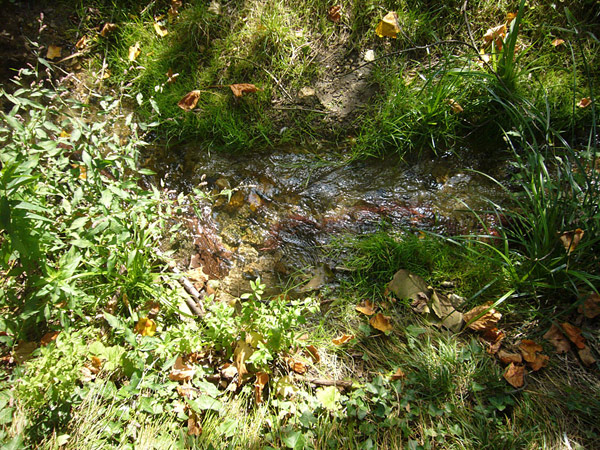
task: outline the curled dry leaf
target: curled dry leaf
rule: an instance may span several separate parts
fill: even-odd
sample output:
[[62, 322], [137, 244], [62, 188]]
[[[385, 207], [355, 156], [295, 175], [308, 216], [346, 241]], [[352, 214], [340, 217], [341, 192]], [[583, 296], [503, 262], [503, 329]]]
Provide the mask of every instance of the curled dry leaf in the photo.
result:
[[168, 15], [173, 17], [178, 15], [179, 14], [179, 10], [182, 6], [182, 0], [171, 0], [170, 5], [170, 7], [168, 11]]
[[521, 364], [522, 362], [522, 357], [520, 354], [516, 353], [512, 353], [503, 349], [498, 351], [496, 355], [501, 362], [505, 364], [510, 364], [512, 363], [517, 364]]
[[243, 340], [239, 339], [237, 343], [236, 347], [234, 351], [234, 364], [238, 372], [238, 386], [241, 386], [244, 377], [248, 372], [247, 368], [245, 364], [249, 357], [254, 353], [254, 349]]
[[497, 328], [497, 324], [503, 315], [491, 307], [492, 303], [488, 301], [488, 303], [476, 307], [465, 313], [463, 317], [468, 327], [476, 331], [483, 331], [495, 328]]
[[255, 400], [256, 404], [261, 404], [263, 400], [262, 396], [264, 388], [269, 380], [269, 375], [264, 372], [260, 372], [256, 374], [256, 379], [254, 385]]
[[238, 84], [231, 84], [230, 87], [235, 97], [241, 97], [246, 93], [251, 93], [259, 91], [262, 91], [262, 89], [257, 87], [253, 84], [245, 83], [240, 83]]
[[172, 69], [170, 67], [167, 73], [166, 72], [167, 79], [167, 83], [171, 84], [174, 83], [179, 76], [179, 73], [173, 73]]
[[143, 336], [152, 336], [155, 334], [157, 325], [155, 321], [146, 317], [142, 317], [144, 318], [140, 318], [136, 325], [134, 330], [139, 334]]
[[306, 348], [306, 349], [314, 363], [316, 363], [320, 362], [320, 356], [317, 349], [314, 345], [308, 345]]
[[583, 349], [578, 349], [578, 353], [580, 358], [582, 362], [585, 366], [590, 366], [596, 363], [596, 361], [591, 352], [590, 348], [586, 346], [585, 345]]
[[331, 6], [328, 10], [328, 19], [335, 23], [339, 22], [341, 18], [341, 5], [333, 5], [335, 6]]
[[194, 436], [198, 436], [202, 434], [202, 428], [200, 424], [200, 420], [198, 416], [194, 411], [190, 411], [188, 421], [188, 435]]
[[420, 292], [416, 294], [416, 298], [411, 302], [411, 307], [414, 312], [420, 314], [426, 314], [430, 312], [430, 309], [428, 305], [429, 298], [424, 292]]
[[136, 42], [134, 45], [129, 47], [128, 53], [128, 57], [129, 61], [135, 61], [141, 53], [141, 46], [140, 42]]
[[154, 25], [154, 29], [157, 35], [161, 37], [168, 35], [168, 31], [166, 27], [162, 24], [159, 22], [155, 22]]
[[579, 313], [583, 314], [586, 318], [590, 319], [594, 318], [600, 314], [600, 295], [594, 292], [589, 295], [585, 300], [583, 304], [579, 305], [578, 310]]
[[190, 365], [184, 362], [182, 357], [178, 356], [175, 362], [169, 375], [169, 379], [172, 381], [187, 381], [191, 380], [196, 370]]
[[583, 349], [586, 347], [585, 342], [585, 338], [581, 334], [581, 329], [572, 325], [567, 322], [561, 323], [561, 328], [572, 343], [579, 349]]
[[546, 366], [549, 360], [549, 356], [542, 354], [536, 354], [536, 356], [535, 360], [529, 363], [529, 364], [533, 371], [537, 371]]
[[520, 366], [515, 364], [516, 363], [511, 363], [506, 369], [503, 375], [506, 381], [514, 387], [519, 388], [523, 386], [524, 384], [525, 369], [524, 366]]
[[195, 388], [187, 384], [183, 384], [185, 385], [178, 385], [176, 388], [177, 393], [182, 397], [191, 399], [195, 396], [196, 392]]
[[557, 38], [558, 39], [554, 39], [551, 43], [552, 46], [557, 47], [562, 45], [566, 42], [563, 39]]
[[364, 303], [355, 307], [356, 311], [360, 312], [368, 316], [375, 314], [375, 307], [374, 303], [367, 300]]
[[51, 60], [53, 59], [60, 58], [62, 53], [62, 47], [54, 45], [49, 45], [46, 57]]
[[42, 337], [40, 341], [41, 346], [45, 346], [56, 339], [60, 333], [59, 331], [50, 331], [45, 334]]
[[196, 106], [199, 100], [201, 91], [197, 90], [194, 90], [185, 95], [178, 103], [178, 106], [185, 111], [189, 111], [193, 110]]
[[94, 356], [92, 356], [91, 359], [91, 368], [90, 368], [94, 374], [95, 374], [99, 373], [102, 367], [104, 361], [100, 357]]
[[535, 361], [536, 357], [536, 353], [543, 351], [543, 347], [538, 344], [534, 341], [527, 339], [523, 339], [519, 346], [519, 348], [525, 361], [530, 362]]
[[84, 35], [79, 39], [75, 45], [75, 46], [78, 50], [82, 50], [88, 46], [89, 40], [88, 36]]
[[338, 345], [342, 345], [348, 342], [353, 339], [354, 339], [354, 335], [351, 335], [345, 334], [343, 335], [332, 339], [333, 344]]
[[584, 234], [584, 230], [577, 228], [576, 230], [564, 232], [560, 234], [559, 238], [567, 253], [567, 254], [571, 254], [576, 248], [580, 242]]
[[399, 27], [398, 17], [396, 13], [390, 10], [384, 17], [377, 26], [375, 31], [378, 37], [382, 38], [385, 37], [390, 37], [395, 39], [400, 31], [400, 25]]
[[486, 45], [491, 43], [492, 41], [496, 41], [496, 44], [504, 38], [506, 34], [507, 29], [506, 24], [503, 24], [487, 30], [484, 36], [484, 40]]
[[447, 99], [446, 102], [451, 108], [451, 109], [454, 114], [459, 114], [463, 112], [464, 110], [463, 108], [458, 102], [453, 99]]
[[113, 23], [105, 23], [100, 32], [100, 36], [105, 37], [106, 37], [112, 33], [117, 29], [117, 25]]
[[378, 313], [372, 317], [369, 322], [372, 327], [385, 333], [390, 332], [393, 328], [390, 322], [390, 317], [385, 315]]
[[491, 328], [493, 329], [485, 330], [481, 335], [488, 345], [487, 352], [492, 355], [497, 353], [500, 347], [505, 336], [504, 332], [496, 328]]
[[577, 105], [580, 108], [585, 108], [592, 104], [591, 98], [587, 97], [583, 98], [582, 98]]
[[509, 25], [517, 16], [517, 14], [516, 13], [509, 12], [506, 16], [506, 24]]
[[406, 375], [401, 369], [402, 368], [398, 368], [395, 373], [390, 376], [391, 380], [394, 381], [398, 380], [403, 379], [407, 376]]
[[555, 348], [556, 353], [561, 354], [566, 353], [570, 350], [570, 346], [569, 342], [560, 329], [556, 324], [553, 324], [547, 332], [543, 336], [543, 338], [549, 341]]
[[222, 378], [229, 381], [233, 380], [238, 373], [237, 369], [234, 365], [230, 363], [225, 363], [227, 364], [224, 364], [220, 371], [220, 374]]
[[306, 366], [303, 362], [295, 360], [291, 357], [286, 359], [288, 365], [290, 369], [299, 374], [305, 374], [307, 370]]

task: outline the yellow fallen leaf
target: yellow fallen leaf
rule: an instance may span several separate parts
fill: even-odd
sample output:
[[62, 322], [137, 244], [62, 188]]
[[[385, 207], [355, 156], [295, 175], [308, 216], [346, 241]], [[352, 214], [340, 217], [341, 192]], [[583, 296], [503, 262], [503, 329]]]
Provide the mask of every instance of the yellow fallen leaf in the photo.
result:
[[197, 90], [194, 90], [185, 95], [178, 103], [178, 106], [185, 111], [189, 111], [193, 110], [196, 106], [199, 100], [201, 91]]
[[254, 349], [245, 342], [245, 340], [240, 339], [237, 343], [236, 347], [234, 351], [234, 365], [238, 372], [238, 386], [242, 385], [244, 376], [249, 373], [245, 364], [248, 359], [254, 352]]
[[506, 16], [506, 24], [508, 25], [516, 18], [517, 14], [516, 13], [509, 12]]
[[355, 307], [355, 310], [364, 314], [368, 316], [375, 314], [375, 307], [374, 303], [367, 300], [364, 303]]
[[175, 362], [169, 375], [169, 379], [172, 381], [187, 381], [191, 380], [196, 370], [190, 365], [184, 362], [182, 357], [178, 356]]
[[168, 35], [168, 31], [166, 27], [162, 24], [158, 22], [155, 22], [154, 24], [154, 28], [157, 35], [161, 37]]
[[387, 333], [393, 329], [393, 327], [390, 322], [390, 317], [386, 316], [381, 313], [378, 313], [371, 318], [369, 322], [371, 326], [385, 333]]
[[128, 58], [131, 62], [135, 61], [140, 54], [141, 53], [140, 42], [136, 42], [133, 46], [129, 47], [128, 54]]
[[455, 100], [450, 98], [446, 100], [447, 104], [450, 106], [453, 113], [458, 114], [462, 113], [464, 110], [462, 106], [456, 101]]
[[400, 31], [400, 27], [398, 21], [398, 17], [396, 13], [390, 10], [384, 17], [377, 26], [375, 31], [378, 37], [382, 38], [385, 37], [397, 38], [397, 35]]
[[113, 23], [105, 23], [100, 32], [100, 36], [105, 37], [112, 33], [117, 29], [117, 25]]
[[559, 38], [555, 39], [550, 43], [555, 47], [557, 47], [562, 45], [566, 42], [562, 39]]
[[353, 335], [349, 335], [345, 334], [343, 335], [332, 339], [332, 342], [336, 345], [342, 345], [353, 339], [354, 337]]
[[54, 45], [49, 45], [46, 57], [51, 60], [53, 59], [60, 58], [61, 56], [62, 51], [62, 47]]
[[135, 331], [143, 336], [153, 336], [156, 331], [156, 322], [151, 319], [144, 317], [145, 318], [140, 318], [135, 327]]

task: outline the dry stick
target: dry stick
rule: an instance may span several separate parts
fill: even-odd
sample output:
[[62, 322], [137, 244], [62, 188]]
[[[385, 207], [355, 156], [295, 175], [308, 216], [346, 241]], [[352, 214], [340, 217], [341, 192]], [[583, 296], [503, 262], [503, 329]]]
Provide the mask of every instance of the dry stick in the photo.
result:
[[465, 23], [466, 23], [467, 31], [473, 47], [477, 47], [476, 43], [473, 36], [468, 18], [467, 16], [468, 0], [465, 0], [461, 8], [462, 13], [463, 12]]
[[232, 58], [244, 61], [249, 63], [253, 65], [253, 66], [262, 70], [266, 73], [272, 78], [283, 93], [287, 96], [289, 100], [293, 100], [293, 99], [289, 93], [285, 90], [277, 78], [269, 71], [268, 70], [252, 61], [242, 57], [235, 56], [231, 56]]
[[314, 385], [319, 386], [332, 386], [346, 388], [351, 388], [353, 384], [353, 381], [340, 380], [318, 379], [308, 379], [307, 382]]

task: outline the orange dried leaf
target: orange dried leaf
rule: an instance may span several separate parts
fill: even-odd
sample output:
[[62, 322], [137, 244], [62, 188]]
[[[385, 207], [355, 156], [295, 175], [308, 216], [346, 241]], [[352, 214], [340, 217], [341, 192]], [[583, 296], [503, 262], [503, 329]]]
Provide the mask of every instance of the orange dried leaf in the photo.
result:
[[566, 335], [573, 344], [579, 349], [583, 349], [586, 347], [585, 342], [585, 338], [581, 334], [581, 329], [570, 324], [565, 322], [560, 325]]
[[398, 21], [398, 17], [396, 13], [390, 10], [384, 17], [377, 26], [375, 31], [378, 37], [382, 38], [385, 37], [390, 37], [395, 39], [400, 31], [400, 27]]
[[536, 353], [534, 361], [531, 361], [529, 364], [533, 371], [537, 371], [546, 366], [548, 362], [549, 358], [547, 355], [542, 354], [538, 354]]
[[482, 331], [497, 328], [497, 324], [503, 315], [492, 308], [491, 309], [492, 302], [487, 303], [476, 307], [465, 313], [463, 317], [468, 327], [476, 331]]
[[385, 315], [378, 313], [372, 317], [369, 322], [372, 327], [385, 333], [390, 332], [393, 328], [390, 322], [390, 317]]
[[528, 339], [523, 339], [519, 346], [519, 348], [525, 361], [532, 362], [536, 360], [536, 353], [543, 351], [543, 347], [533, 341]]
[[506, 18], [506, 24], [509, 25], [517, 16], [517, 14], [515, 13], [509, 12], [511, 13], [507, 13]]
[[175, 362], [169, 375], [169, 379], [172, 381], [187, 381], [191, 380], [196, 370], [190, 365], [184, 362], [182, 357], [178, 356]]
[[585, 108], [589, 106], [592, 102], [590, 98], [588, 97], [584, 97], [586, 98], [582, 98], [577, 105], [580, 108]]
[[507, 29], [506, 24], [503, 24], [487, 30], [484, 36], [484, 40], [486, 44], [488, 44], [499, 39], [503, 39], [505, 37]]
[[54, 45], [49, 45], [46, 57], [51, 60], [53, 59], [60, 58], [61, 56], [62, 51], [62, 47]]
[[307, 370], [306, 366], [303, 362], [294, 360], [293, 358], [287, 358], [287, 362], [290, 369], [299, 374], [305, 374]]
[[255, 400], [256, 404], [261, 404], [263, 400], [262, 395], [264, 388], [269, 380], [269, 375], [264, 372], [259, 372], [256, 376], [256, 380], [254, 385], [255, 391]]
[[354, 339], [354, 335], [351, 335], [345, 334], [343, 335], [332, 339], [332, 342], [336, 345], [342, 345], [348, 342], [353, 339]]
[[143, 336], [153, 336], [156, 331], [156, 322], [146, 317], [142, 317], [144, 318], [140, 318], [135, 327], [135, 331]]
[[320, 362], [320, 356], [317, 349], [314, 345], [308, 345], [306, 348], [310, 356], [314, 363], [316, 363]]
[[364, 303], [355, 307], [355, 310], [364, 314], [368, 316], [375, 314], [375, 307], [374, 303], [367, 300]]
[[500, 360], [502, 363], [507, 364], [512, 364], [510, 363], [518, 364], [522, 363], [522, 357], [520, 354], [516, 353], [506, 352], [508, 351], [502, 349], [498, 351], [496, 355]]
[[188, 420], [188, 435], [197, 436], [201, 435], [202, 433], [202, 428], [200, 424], [200, 420], [196, 413], [193, 411], [191, 411]]
[[524, 366], [519, 366], [513, 363], [511, 363], [506, 369], [503, 375], [506, 381], [514, 387], [519, 388], [523, 386], [524, 384], [525, 369]]
[[100, 359], [102, 358], [96, 356], [92, 356], [91, 359], [91, 363], [94, 373], [98, 373], [101, 369], [103, 364], [103, 359]]
[[100, 32], [100, 36], [105, 37], [112, 33], [117, 29], [117, 25], [113, 23], [105, 23]]
[[600, 295], [594, 292], [587, 297], [583, 304], [579, 305], [578, 312], [583, 314], [587, 318], [592, 319], [600, 314]]
[[199, 100], [201, 91], [197, 90], [194, 90], [185, 95], [178, 103], [178, 106], [185, 111], [189, 111], [193, 110], [196, 106]]
[[580, 242], [585, 232], [582, 229], [578, 228], [576, 230], [564, 232], [559, 236], [559, 238], [564, 247], [567, 254], [571, 254], [576, 248]]
[[81, 50], [87, 47], [89, 40], [89, 38], [85, 35], [79, 39], [75, 45], [76, 48], [80, 50]]
[[128, 60], [134, 62], [141, 53], [141, 46], [140, 42], [136, 42], [134, 45], [129, 47], [128, 52]]
[[328, 19], [335, 23], [339, 22], [341, 18], [341, 5], [334, 5], [329, 8], [328, 13]]
[[402, 368], [398, 368], [395, 373], [390, 376], [391, 380], [394, 381], [398, 380], [403, 379], [407, 376], [406, 375], [401, 369]]
[[240, 83], [238, 84], [231, 84], [230, 87], [235, 97], [241, 97], [246, 93], [251, 93], [259, 91], [262, 91], [262, 89], [257, 87], [253, 84], [245, 83]]
[[584, 347], [584, 348], [578, 350], [578, 353], [581, 360], [584, 365], [589, 366], [595, 364], [596, 360], [593, 356], [589, 347], [585, 346]]
[[40, 341], [41, 346], [45, 346], [56, 339], [60, 333], [59, 331], [50, 331], [45, 334], [42, 337]]
[[453, 99], [447, 99], [446, 101], [449, 106], [450, 106], [453, 113], [455, 114], [459, 114], [463, 112], [464, 110], [462, 106], [457, 102]]
[[556, 353], [561, 354], [566, 353], [570, 350], [570, 346], [569, 342], [563, 334], [559, 327], [554, 323], [547, 332], [542, 337], [547, 340], [555, 347]]
[[557, 47], [562, 45], [566, 42], [562, 39], [559, 38], [555, 39], [550, 43], [555, 47]]

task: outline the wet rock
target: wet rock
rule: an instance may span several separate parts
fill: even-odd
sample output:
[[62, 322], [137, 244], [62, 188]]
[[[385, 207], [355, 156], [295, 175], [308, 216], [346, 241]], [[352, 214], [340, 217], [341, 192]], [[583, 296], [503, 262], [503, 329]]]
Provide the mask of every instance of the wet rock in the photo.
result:
[[222, 177], [218, 179], [217, 179], [215, 183], [215, 186], [220, 190], [227, 189], [231, 189], [231, 187], [230, 183], [227, 178]]
[[237, 190], [231, 197], [227, 205], [231, 208], [237, 209], [241, 207], [245, 204], [246, 198], [245, 194], [241, 190]]

